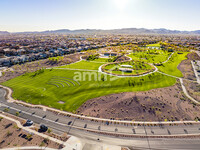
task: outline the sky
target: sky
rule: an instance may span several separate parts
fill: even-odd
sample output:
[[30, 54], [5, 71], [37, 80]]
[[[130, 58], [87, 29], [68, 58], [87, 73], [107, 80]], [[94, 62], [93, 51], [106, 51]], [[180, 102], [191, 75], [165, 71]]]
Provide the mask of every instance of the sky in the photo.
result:
[[18, 32], [29, 31], [38, 31], [62, 29], [69, 29], [73, 30], [78, 29], [109, 29], [132, 28], [149, 28], [147, 29], [163, 28], [175, 30], [186, 30], [190, 31], [195, 30], [200, 30], [200, 0], [0, 0], [0, 31]]

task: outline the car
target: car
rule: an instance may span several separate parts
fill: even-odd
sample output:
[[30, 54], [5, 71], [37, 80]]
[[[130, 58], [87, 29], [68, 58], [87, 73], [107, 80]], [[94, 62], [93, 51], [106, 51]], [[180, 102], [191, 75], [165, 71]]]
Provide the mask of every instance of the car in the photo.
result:
[[109, 125], [109, 123], [110, 122], [106, 121], [106, 125]]
[[48, 129], [48, 127], [42, 124], [41, 126], [40, 124], [40, 129], [38, 129], [42, 132], [46, 132]]
[[72, 121], [70, 121], [69, 120], [68, 125], [71, 125]]
[[32, 121], [28, 119], [25, 124], [26, 126], [30, 126], [33, 125], [33, 121]]

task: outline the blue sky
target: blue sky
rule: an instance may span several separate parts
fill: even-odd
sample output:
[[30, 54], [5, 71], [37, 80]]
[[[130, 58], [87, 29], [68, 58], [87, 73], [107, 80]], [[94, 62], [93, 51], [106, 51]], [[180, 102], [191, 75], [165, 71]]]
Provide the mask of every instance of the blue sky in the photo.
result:
[[162, 28], [182, 30], [200, 30], [200, 0], [0, 0], [0, 31], [8, 31], [12, 32], [23, 31], [37, 31], [61, 29], [105, 29], [128, 28], [136, 27], [137, 28]]

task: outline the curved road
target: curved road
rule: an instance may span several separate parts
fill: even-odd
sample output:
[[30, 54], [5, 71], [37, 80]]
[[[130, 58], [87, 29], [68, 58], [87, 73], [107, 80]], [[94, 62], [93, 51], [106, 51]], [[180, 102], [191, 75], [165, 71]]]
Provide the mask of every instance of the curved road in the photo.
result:
[[[200, 125], [199, 123], [195, 124], [195, 123], [188, 125], [181, 124], [177, 126], [171, 126], [160, 123], [160, 126], [142, 126], [127, 124], [117, 124], [109, 122], [95, 121], [83, 119], [76, 117], [59, 115], [48, 111], [43, 111], [42, 109], [26, 107], [19, 104], [13, 103], [8, 103], [5, 98], [6, 92], [3, 88], [0, 88], [0, 110], [4, 111], [5, 108], [9, 108], [8, 113], [15, 115], [16, 111], [20, 112], [20, 117], [24, 119], [29, 119], [33, 120], [36, 124], [45, 124], [54, 130], [52, 131], [59, 134], [64, 132], [77, 137], [81, 139], [84, 143], [104, 145], [105, 144], [123, 146], [131, 147], [139, 149], [197, 149], [200, 147], [199, 136], [200, 137]], [[181, 136], [186, 136], [190, 135], [197, 136], [199, 135], [198, 139], [196, 138], [186, 137], [182, 139], [180, 138], [170, 138], [178, 135]]]
[[6, 92], [4, 88], [0, 88], [0, 111], [4, 111], [6, 107], [9, 108], [8, 113], [15, 115], [17, 111], [20, 112], [20, 117], [24, 119], [29, 119], [33, 120], [36, 124], [45, 124], [55, 132], [59, 134], [64, 133], [78, 137], [84, 143], [102, 145], [106, 144], [113, 145], [129, 147], [136, 149], [186, 149], [199, 149], [200, 145], [200, 126], [199, 122], [195, 123], [195, 122], [176, 125], [171, 126], [166, 124], [165, 122], [161, 123], [161, 121], [158, 126], [153, 126], [149, 124], [144, 125], [132, 124], [135, 122], [129, 123], [113, 123], [116, 121], [97, 121], [89, 120], [74, 116], [65, 116], [45, 110], [46, 109], [33, 108], [14, 103], [9, 103], [5, 98]]

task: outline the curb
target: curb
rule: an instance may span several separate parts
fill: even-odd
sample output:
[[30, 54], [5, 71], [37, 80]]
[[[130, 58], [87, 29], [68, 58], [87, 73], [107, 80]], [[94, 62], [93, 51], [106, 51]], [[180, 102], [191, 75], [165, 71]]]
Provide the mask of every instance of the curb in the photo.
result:
[[162, 122], [148, 122], [132, 121], [128, 121], [114, 120], [98, 118], [92, 117], [88, 117], [81, 115], [74, 114], [69, 112], [62, 111], [54, 108], [46, 107], [48, 106], [39, 105], [35, 105], [23, 102], [18, 100], [14, 100], [12, 97], [12, 90], [10, 88], [0, 85], [0, 87], [6, 90], [7, 92], [6, 97], [8, 100], [8, 102], [13, 103], [21, 104], [27, 107], [36, 108], [37, 108], [48, 111], [54, 112], [56, 113], [74, 117], [88, 120], [93, 121], [99, 121], [112, 123], [117, 124], [126, 124], [145, 125], [149, 126], [158, 125], [168, 125], [185, 124], [200, 124], [200, 122], [198, 121], [184, 121]]

